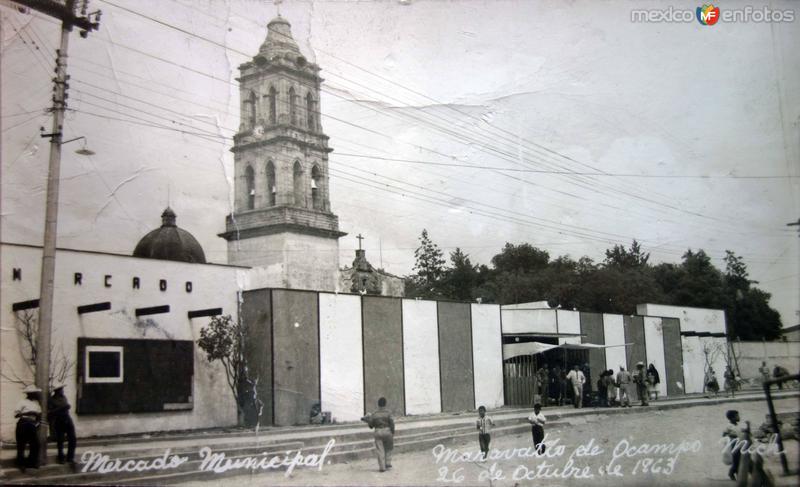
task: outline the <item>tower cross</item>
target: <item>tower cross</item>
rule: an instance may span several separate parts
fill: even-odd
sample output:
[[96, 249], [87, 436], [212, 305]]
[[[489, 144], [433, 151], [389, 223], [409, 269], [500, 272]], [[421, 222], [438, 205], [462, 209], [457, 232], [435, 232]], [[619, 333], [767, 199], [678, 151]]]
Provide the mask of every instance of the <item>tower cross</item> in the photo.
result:
[[362, 250], [361, 243], [362, 245], [362, 240], [365, 238], [359, 233], [356, 238], [359, 240], [359, 250]]

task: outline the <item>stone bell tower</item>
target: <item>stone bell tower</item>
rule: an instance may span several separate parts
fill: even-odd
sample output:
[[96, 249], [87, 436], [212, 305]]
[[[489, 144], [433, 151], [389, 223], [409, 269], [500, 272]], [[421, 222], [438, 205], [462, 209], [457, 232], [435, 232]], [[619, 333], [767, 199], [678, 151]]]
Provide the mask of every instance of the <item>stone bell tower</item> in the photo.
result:
[[231, 150], [234, 154], [234, 212], [226, 217], [226, 231], [219, 235], [228, 241], [228, 260], [229, 264], [268, 268], [269, 274], [282, 276], [279, 286], [320, 290], [334, 290], [338, 279], [338, 238], [347, 234], [339, 230], [337, 216], [331, 212], [329, 196], [328, 138], [322, 131], [319, 106], [321, 78], [319, 67], [304, 57], [292, 37], [289, 23], [280, 15], [268, 23], [268, 36], [252, 60], [240, 65], [241, 122]]

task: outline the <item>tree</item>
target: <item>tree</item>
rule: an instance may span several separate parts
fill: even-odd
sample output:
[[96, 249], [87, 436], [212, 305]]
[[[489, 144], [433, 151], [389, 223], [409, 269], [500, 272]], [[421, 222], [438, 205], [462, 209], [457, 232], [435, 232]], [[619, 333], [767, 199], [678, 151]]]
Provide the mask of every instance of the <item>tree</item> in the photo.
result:
[[630, 248], [630, 250], [626, 250], [624, 246], [620, 245], [616, 245], [611, 249], [605, 250], [605, 266], [614, 267], [625, 269], [642, 268], [647, 265], [650, 255], [649, 253], [644, 253], [641, 248], [639, 243], [634, 239]]
[[223, 366], [228, 384], [237, 405], [237, 421], [239, 425], [243, 425], [247, 406], [252, 401], [256, 409], [257, 417], [260, 418], [263, 405], [256, 395], [259, 377], [251, 378], [248, 370], [245, 352], [245, 347], [247, 335], [246, 327], [239, 320], [235, 320], [229, 315], [213, 316], [208, 326], [201, 329], [198, 345], [206, 354], [209, 362], [219, 361]]
[[411, 278], [412, 282], [411, 289], [407, 292], [410, 296], [432, 298], [441, 295], [441, 281], [445, 273], [445, 261], [442, 250], [431, 240], [426, 229], [423, 230], [419, 239], [420, 245], [414, 252], [416, 261], [413, 269], [415, 273]]
[[493, 257], [491, 262], [497, 272], [504, 272], [527, 273], [543, 269], [549, 264], [549, 252], [539, 249], [527, 243], [516, 245], [507, 242], [501, 252]]
[[450, 255], [451, 267], [445, 270], [443, 280], [443, 292], [445, 296], [452, 299], [468, 301], [473, 299], [473, 291], [479, 284], [480, 275], [478, 271], [478, 267], [472, 264], [467, 254], [464, 254], [460, 248], [456, 248]]
[[[26, 368], [24, 373], [19, 372], [3, 358], [5, 365], [2, 377], [8, 381], [24, 386], [33, 385], [35, 381], [35, 370], [37, 357], [38, 311], [25, 310], [15, 312], [15, 329], [20, 346], [18, 347]], [[49, 377], [49, 390], [52, 390], [54, 385], [58, 383], [64, 383], [71, 374], [75, 361], [68, 360], [61, 345], [55, 353], [52, 344]]]

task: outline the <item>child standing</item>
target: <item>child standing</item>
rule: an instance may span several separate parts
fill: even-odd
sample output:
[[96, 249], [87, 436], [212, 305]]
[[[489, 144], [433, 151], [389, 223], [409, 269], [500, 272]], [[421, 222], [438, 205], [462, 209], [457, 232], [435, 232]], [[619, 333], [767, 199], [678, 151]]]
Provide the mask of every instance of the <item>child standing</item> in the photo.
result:
[[491, 430], [494, 425], [492, 418], [486, 415], [486, 409], [483, 405], [478, 408], [479, 417], [476, 423], [477, 428], [479, 432], [479, 443], [484, 461], [488, 456], [489, 450], [489, 446], [491, 438], [490, 434]]
[[528, 421], [532, 426], [532, 437], [534, 446], [539, 456], [545, 452], [544, 435], [544, 425], [546, 422], [546, 418], [541, 412], [541, 404], [535, 404], [533, 413], [528, 417]]
[[[740, 419], [738, 410], [727, 410], [726, 417], [729, 421], [729, 423], [723, 432], [723, 437], [728, 438], [728, 442], [732, 455], [732, 460], [728, 475], [731, 480], [736, 480], [736, 476], [738, 472], [741, 458], [742, 441], [744, 440], [744, 429], [738, 425]], [[745, 426], [749, 430], [749, 421]]]

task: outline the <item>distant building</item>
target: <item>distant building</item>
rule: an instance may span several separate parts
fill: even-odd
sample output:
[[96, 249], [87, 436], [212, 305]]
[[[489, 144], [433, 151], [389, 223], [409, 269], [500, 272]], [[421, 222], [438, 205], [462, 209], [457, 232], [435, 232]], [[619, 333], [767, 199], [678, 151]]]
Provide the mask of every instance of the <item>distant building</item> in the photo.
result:
[[403, 278], [393, 275], [382, 270], [374, 268], [366, 258], [364, 249], [357, 249], [355, 252], [356, 255], [351, 267], [346, 267], [341, 270], [340, 275], [340, 291], [363, 294], [404, 297], [405, 284]]

